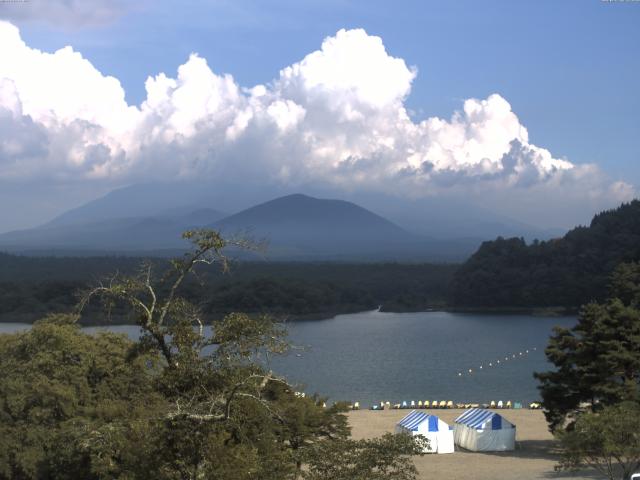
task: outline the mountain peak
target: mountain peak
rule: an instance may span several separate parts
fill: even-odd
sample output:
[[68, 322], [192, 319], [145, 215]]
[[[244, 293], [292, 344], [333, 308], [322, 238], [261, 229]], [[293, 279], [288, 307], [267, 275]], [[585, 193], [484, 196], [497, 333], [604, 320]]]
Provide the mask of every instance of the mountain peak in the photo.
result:
[[366, 209], [348, 201], [329, 199], [321, 199], [301, 194], [291, 194], [259, 204], [225, 218], [215, 223], [214, 227], [228, 230], [229, 227], [267, 229], [269, 232], [283, 227], [294, 228], [300, 231], [295, 235], [307, 235], [305, 231], [320, 229], [336, 231], [353, 231], [358, 230], [362, 232], [375, 231], [380, 235], [393, 235], [404, 236], [409, 234], [401, 228], [390, 221]]
[[[188, 189], [182, 184], [178, 190], [165, 185], [120, 190], [59, 217], [59, 219], [44, 226], [21, 232], [11, 232], [0, 236], [0, 247], [15, 251], [30, 251], [45, 248], [52, 248], [62, 251], [143, 251], [182, 248], [186, 246], [180, 235], [185, 230], [198, 227], [213, 228], [229, 235], [248, 233], [257, 238], [266, 238], [269, 242], [268, 256], [275, 259], [337, 259], [341, 260], [372, 259], [446, 259], [459, 258], [468, 254], [477, 246], [476, 241], [453, 245], [449, 242], [439, 242], [410, 233], [391, 221], [350, 201], [320, 198], [298, 193], [277, 197], [226, 217], [220, 212], [207, 206], [223, 203], [210, 200], [193, 202], [197, 188], [182, 195]], [[139, 204], [135, 203], [139, 193], [145, 199]]]
[[305, 194], [299, 193], [292, 193], [294, 194], [285, 195], [281, 197], [279, 197], [273, 200], [320, 200], [320, 199]]
[[268, 239], [273, 247], [277, 246], [293, 252], [322, 255], [333, 254], [351, 255], [365, 251], [372, 252], [392, 252], [398, 246], [416, 242], [417, 237], [388, 220], [366, 209], [348, 201], [316, 198], [302, 194], [291, 194], [259, 204], [218, 221], [210, 226], [227, 233], [249, 231], [254, 235]]

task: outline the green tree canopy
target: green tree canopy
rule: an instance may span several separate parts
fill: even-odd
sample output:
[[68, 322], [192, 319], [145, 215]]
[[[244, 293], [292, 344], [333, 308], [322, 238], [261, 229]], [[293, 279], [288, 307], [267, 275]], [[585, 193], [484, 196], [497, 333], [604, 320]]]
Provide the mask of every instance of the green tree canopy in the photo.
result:
[[592, 467], [611, 480], [618, 478], [628, 480], [632, 474], [640, 470], [640, 404], [632, 402], [627, 402], [613, 406], [609, 406], [596, 413], [591, 412], [580, 415], [572, 429], [559, 435], [563, 449], [563, 458], [560, 466], [565, 469], [581, 468], [585, 465]]
[[589, 225], [576, 227], [561, 238], [527, 244], [523, 238], [500, 238], [486, 242], [457, 270], [451, 285], [451, 295], [455, 306], [488, 307], [563, 307], [574, 309], [590, 301], [605, 301], [607, 280], [619, 263], [640, 261], [640, 200], [633, 200], [618, 207], [595, 215]]
[[408, 456], [421, 454], [423, 448], [429, 443], [425, 437], [412, 437], [408, 435], [398, 435], [386, 434], [380, 438], [359, 440], [344, 439], [332, 442], [319, 443], [306, 451], [307, 461], [309, 468], [303, 475], [303, 480], [414, 480], [417, 472]]
[[0, 336], [0, 357], [3, 363], [0, 372], [0, 478], [11, 479], [34, 478], [97, 478], [90, 466], [90, 452], [84, 447], [87, 440], [105, 425], [119, 426], [134, 421], [150, 418], [163, 409], [166, 402], [153, 388], [159, 357], [151, 353], [134, 357], [128, 357], [133, 343], [124, 336], [105, 332], [90, 336], [82, 333], [77, 326], [73, 316], [54, 315], [36, 323], [30, 331]]
[[614, 404], [625, 400], [636, 401], [640, 400], [640, 313], [637, 302], [637, 292], [640, 276], [640, 263], [621, 264], [611, 276], [610, 298], [603, 303], [590, 303], [582, 308], [577, 325], [570, 329], [556, 328], [546, 350], [547, 357], [556, 366], [556, 370], [537, 374], [547, 419], [553, 429], [564, 426], [565, 422], [586, 409], [597, 409], [601, 406]]
[[115, 304], [129, 308], [142, 334], [138, 342], [110, 333], [87, 335], [76, 327], [77, 316], [53, 316], [35, 324], [31, 331], [0, 336], [0, 386], [0, 479], [100, 479], [104, 478], [178, 480], [214, 479], [227, 480], [284, 480], [304, 477], [313, 479], [336, 463], [336, 479], [414, 479], [415, 470], [408, 455], [419, 451], [413, 439], [392, 437], [358, 442], [351, 441], [342, 403], [325, 409], [321, 398], [296, 396], [294, 388], [267, 368], [269, 356], [287, 351], [284, 328], [266, 318], [233, 313], [218, 322], [206, 324], [198, 307], [179, 295], [183, 280], [194, 273], [196, 265], [218, 263], [226, 270], [229, 266], [221, 251], [229, 245], [246, 246], [243, 242], [229, 242], [213, 231], [186, 232], [195, 250], [172, 263], [173, 269], [157, 279], [150, 265], [145, 265], [136, 276], [114, 276], [85, 293], [81, 308], [97, 296], [108, 308]]

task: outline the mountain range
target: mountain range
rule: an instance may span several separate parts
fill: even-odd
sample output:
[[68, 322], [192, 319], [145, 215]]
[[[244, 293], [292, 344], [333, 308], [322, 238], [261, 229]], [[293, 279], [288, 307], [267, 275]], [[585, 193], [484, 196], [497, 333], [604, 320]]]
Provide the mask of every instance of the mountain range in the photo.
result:
[[[307, 195], [286, 193], [265, 201], [264, 197], [270, 193], [252, 189], [250, 193], [231, 189], [213, 189], [203, 183], [176, 183], [134, 185], [113, 191], [102, 197], [63, 213], [45, 224], [33, 228], [0, 234], [0, 250], [15, 253], [43, 255], [92, 255], [99, 254], [172, 255], [186, 246], [180, 235], [185, 230], [197, 228], [214, 228], [230, 235], [242, 234], [269, 241], [267, 258], [287, 260], [342, 260], [459, 261], [469, 256], [483, 240], [500, 235], [549, 238], [552, 234], [506, 219], [490, 215], [476, 208], [450, 205], [445, 209], [437, 199], [409, 205], [392, 198], [362, 197], [357, 201], [328, 199]], [[376, 208], [364, 208], [359, 201]]]
[[329, 199], [320, 199], [300, 194], [293, 194], [277, 198], [228, 215], [216, 210], [192, 205], [152, 210], [147, 206], [135, 205], [125, 208], [126, 199], [116, 198], [128, 216], [119, 217], [111, 215], [103, 200], [93, 205], [67, 212], [44, 225], [31, 229], [10, 232], [0, 235], [0, 249], [13, 253], [71, 255], [94, 255], [99, 253], [122, 254], [173, 254], [187, 246], [181, 235], [183, 231], [196, 228], [210, 228], [218, 230], [229, 236], [238, 235], [264, 240], [269, 244], [265, 256], [272, 259], [301, 260], [428, 260], [451, 261], [461, 260], [472, 253], [479, 243], [477, 239], [439, 240], [410, 232], [387, 219], [351, 202]]

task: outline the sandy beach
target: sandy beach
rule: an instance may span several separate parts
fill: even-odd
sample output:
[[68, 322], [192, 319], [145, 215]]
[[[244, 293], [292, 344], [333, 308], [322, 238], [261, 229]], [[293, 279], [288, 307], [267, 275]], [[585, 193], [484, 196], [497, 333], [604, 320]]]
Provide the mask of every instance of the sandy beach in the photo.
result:
[[[603, 478], [593, 471], [575, 472], [555, 472], [554, 468], [558, 460], [554, 439], [549, 432], [542, 412], [538, 410], [526, 410], [501, 410], [500, 413], [517, 427], [516, 450], [511, 452], [477, 453], [456, 449], [456, 453], [450, 454], [415, 456], [415, 463], [420, 473], [419, 479], [486, 480], [538, 479], [594, 479]], [[348, 416], [354, 438], [358, 439], [375, 437], [393, 431], [395, 424], [411, 410], [391, 410], [379, 411], [362, 410], [349, 412]], [[424, 410], [438, 416], [449, 424], [464, 410]]]

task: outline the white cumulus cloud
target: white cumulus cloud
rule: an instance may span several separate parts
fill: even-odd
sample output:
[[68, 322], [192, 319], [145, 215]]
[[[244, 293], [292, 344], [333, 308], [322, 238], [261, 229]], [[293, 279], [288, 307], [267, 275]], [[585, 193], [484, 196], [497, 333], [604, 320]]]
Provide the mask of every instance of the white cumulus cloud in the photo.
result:
[[450, 119], [430, 118], [417, 122], [410, 117], [404, 104], [418, 70], [388, 53], [381, 39], [360, 29], [341, 30], [300, 61], [281, 70], [279, 76], [268, 83], [244, 89], [231, 75], [215, 73], [203, 58], [194, 53], [177, 71], [175, 78], [162, 72], [146, 80], [146, 100], [139, 105], [127, 105], [124, 89], [116, 78], [104, 75], [70, 46], [49, 54], [25, 45], [16, 26], [0, 21], [0, 181], [20, 181], [41, 178], [111, 181], [114, 185], [154, 179], [205, 178], [292, 185], [315, 185], [416, 197], [452, 192], [482, 196], [496, 191], [546, 195], [555, 189], [574, 195], [597, 195], [606, 202], [630, 199], [634, 194], [633, 187], [623, 182], [610, 182], [595, 166], [573, 163], [531, 143], [528, 133], [506, 99], [496, 93], [484, 99], [468, 99]]

